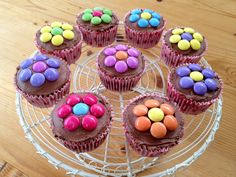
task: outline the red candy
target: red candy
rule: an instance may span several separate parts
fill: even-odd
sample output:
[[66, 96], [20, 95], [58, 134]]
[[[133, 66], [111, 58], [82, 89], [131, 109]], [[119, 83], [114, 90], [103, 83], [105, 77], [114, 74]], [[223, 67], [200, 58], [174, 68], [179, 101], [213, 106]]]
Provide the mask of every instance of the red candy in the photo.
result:
[[98, 118], [103, 116], [105, 112], [105, 109], [103, 105], [101, 104], [95, 104], [91, 106], [90, 110], [91, 114]]
[[81, 97], [80, 99], [79, 95], [75, 94], [70, 95], [66, 100], [66, 103], [70, 105], [71, 106], [73, 106], [78, 103], [81, 102]]
[[82, 120], [82, 126], [85, 130], [90, 131], [94, 130], [97, 126], [98, 122], [97, 118], [92, 115], [87, 115], [83, 117]]
[[70, 105], [63, 104], [65, 105], [60, 106], [57, 111], [57, 115], [61, 118], [65, 118], [66, 117], [71, 113], [72, 109]]
[[97, 99], [95, 95], [91, 94], [86, 94], [83, 98], [83, 102], [88, 105], [91, 106], [94, 104], [96, 104], [98, 100]]
[[100, 11], [94, 11], [93, 13], [93, 17], [94, 16], [100, 17], [104, 14]]
[[79, 127], [80, 123], [79, 119], [75, 116], [73, 115], [72, 115], [68, 117], [64, 120], [64, 128], [70, 131], [74, 131]]

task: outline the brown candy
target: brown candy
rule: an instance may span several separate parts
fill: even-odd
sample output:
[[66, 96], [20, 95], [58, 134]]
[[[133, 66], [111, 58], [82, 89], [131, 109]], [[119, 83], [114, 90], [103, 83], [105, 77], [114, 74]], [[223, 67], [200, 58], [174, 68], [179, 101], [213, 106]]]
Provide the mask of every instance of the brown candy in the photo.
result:
[[147, 108], [152, 108], [156, 107], [156, 108], [160, 106], [160, 104], [158, 100], [152, 99], [148, 99], [150, 100], [146, 100], [144, 104], [145, 104], [145, 106], [149, 107]]
[[175, 117], [171, 115], [166, 115], [164, 118], [164, 124], [168, 130], [173, 131], [177, 129], [178, 125], [178, 123]]
[[138, 116], [143, 116], [147, 114], [148, 110], [148, 109], [145, 105], [139, 104], [141, 105], [137, 105], [133, 108], [133, 112], [136, 116], [140, 117]]
[[159, 122], [156, 122], [152, 124], [151, 127], [150, 131], [152, 136], [156, 138], [162, 138], [166, 135], [167, 131], [166, 127], [163, 123]]
[[138, 117], [135, 122], [135, 128], [140, 131], [147, 131], [151, 126], [151, 122], [148, 117], [144, 116], [140, 116], [142, 117]]
[[174, 107], [167, 103], [164, 103], [163, 105], [162, 103], [160, 107], [161, 109], [164, 113], [166, 115], [174, 115], [175, 111]]
[[126, 59], [128, 56], [127, 52], [123, 51], [118, 51], [115, 55], [117, 59], [122, 60]]

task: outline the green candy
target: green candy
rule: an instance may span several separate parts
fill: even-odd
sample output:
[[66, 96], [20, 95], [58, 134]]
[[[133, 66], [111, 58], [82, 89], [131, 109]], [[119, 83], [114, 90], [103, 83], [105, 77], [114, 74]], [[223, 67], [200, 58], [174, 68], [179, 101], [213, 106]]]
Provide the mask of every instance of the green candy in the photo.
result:
[[83, 14], [82, 19], [84, 21], [89, 21], [93, 18], [92, 14], [88, 13], [84, 13], [86, 14]]
[[109, 15], [105, 14], [101, 16], [102, 21], [105, 23], [110, 23], [112, 19]]
[[94, 17], [91, 19], [91, 23], [94, 25], [98, 25], [102, 22], [101, 18], [97, 17]]
[[112, 16], [112, 11], [108, 9], [104, 9], [103, 12], [104, 14], [108, 14], [106, 15]]
[[84, 13], [92, 13], [94, 11], [91, 9], [86, 9], [85, 8]]
[[63, 31], [60, 27], [55, 27], [51, 30], [51, 34], [56, 35], [60, 35], [64, 32]]
[[95, 7], [94, 9], [95, 11], [98, 10], [99, 11], [103, 11], [104, 8], [99, 7]]

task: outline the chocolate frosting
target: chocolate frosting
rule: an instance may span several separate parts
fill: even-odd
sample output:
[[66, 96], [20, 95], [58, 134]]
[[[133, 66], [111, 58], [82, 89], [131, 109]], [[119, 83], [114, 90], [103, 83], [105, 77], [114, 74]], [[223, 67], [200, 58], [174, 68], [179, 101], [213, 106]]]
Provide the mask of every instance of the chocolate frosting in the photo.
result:
[[[63, 104], [65, 104], [66, 100], [66, 98], [63, 99], [56, 105], [51, 114], [51, 118], [52, 128], [53, 133], [61, 139], [65, 139], [71, 141], [79, 142], [80, 141], [84, 141], [90, 138], [96, 137], [99, 133], [105, 131], [105, 130], [109, 124], [111, 116], [111, 110], [109, 109], [110, 105], [100, 96], [96, 94], [92, 93], [98, 98], [98, 102], [104, 105], [105, 109], [105, 112], [103, 116], [99, 118], [98, 119], [98, 123], [96, 129], [92, 131], [87, 131], [82, 128], [82, 126], [80, 126], [74, 131], [69, 131], [63, 128], [63, 121], [64, 119], [58, 117], [57, 114], [57, 109]], [[82, 96], [88, 94], [86, 93], [87, 92], [79, 94]], [[82, 119], [82, 117], [83, 116], [79, 117], [81, 123]]]
[[154, 96], [147, 96], [149, 97], [144, 96], [129, 105], [123, 114], [123, 118], [126, 125], [126, 130], [130, 133], [138, 144], [143, 145], [167, 146], [171, 146], [175, 144], [183, 135], [183, 130], [184, 122], [179, 110], [176, 109], [175, 112], [174, 116], [176, 117], [178, 124], [178, 128], [174, 131], [169, 131], [168, 129], [166, 136], [162, 138], [156, 138], [151, 135], [150, 130], [143, 132], [136, 130], [135, 125], [135, 121], [137, 118], [137, 116], [133, 114], [133, 109], [136, 105], [140, 104], [144, 104], [145, 101], [149, 99], [153, 99], [157, 100], [161, 103], [167, 103], [175, 107], [174, 105], [166, 100], [164, 100]]
[[[57, 69], [59, 73], [59, 78], [55, 81], [51, 81], [45, 80], [45, 82], [42, 86], [38, 87], [33, 87], [30, 82], [30, 80], [24, 82], [19, 79], [19, 74], [22, 69], [21, 70], [20, 66], [17, 67], [16, 80], [16, 84], [19, 89], [25, 93], [32, 95], [48, 95], [53, 92], [59, 89], [69, 80], [70, 72], [69, 67], [66, 62], [58, 58], [56, 59], [59, 59], [61, 63], [60, 68]], [[29, 68], [31, 69], [32, 73], [34, 73], [32, 69], [33, 63]], [[34, 63], [36, 62], [35, 60]], [[53, 58], [55, 58], [54, 56]]]

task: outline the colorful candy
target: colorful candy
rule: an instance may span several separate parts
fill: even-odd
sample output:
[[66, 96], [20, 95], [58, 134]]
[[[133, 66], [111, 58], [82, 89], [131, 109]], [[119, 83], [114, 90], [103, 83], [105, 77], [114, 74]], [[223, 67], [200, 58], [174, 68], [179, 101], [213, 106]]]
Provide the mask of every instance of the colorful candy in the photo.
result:
[[32, 71], [28, 68], [21, 70], [19, 74], [19, 79], [23, 82], [24, 82], [30, 79], [31, 75], [32, 75]]
[[34, 63], [32, 67], [33, 71], [36, 72], [40, 73], [45, 71], [47, 68], [47, 66], [45, 62], [40, 61], [35, 63]]
[[194, 85], [193, 89], [195, 93], [199, 95], [203, 95], [207, 92], [207, 88], [206, 84], [205, 84], [202, 82], [196, 82]]
[[97, 118], [92, 115], [87, 115], [83, 117], [82, 120], [82, 126], [85, 130], [90, 131], [94, 130], [97, 126], [98, 122]]
[[173, 115], [166, 115], [164, 119], [164, 122], [163, 122], [167, 129], [171, 131], [173, 131], [177, 129], [178, 125], [178, 123], [176, 119]]
[[48, 68], [44, 73], [44, 75], [48, 81], [56, 81], [59, 77], [59, 73], [57, 69], [52, 68]]
[[96, 96], [92, 94], [86, 94], [83, 98], [83, 102], [86, 104], [91, 106], [92, 105], [97, 103], [97, 101], [98, 101]]
[[201, 45], [199, 41], [195, 39], [194, 39], [190, 41], [190, 44], [193, 50], [197, 50], [201, 48]]
[[188, 40], [182, 39], [184, 40], [180, 40], [178, 43], [178, 48], [182, 50], [188, 50], [190, 48], [190, 44]]
[[202, 81], [203, 79], [203, 74], [201, 72], [197, 71], [194, 71], [190, 73], [190, 77], [195, 81]]
[[148, 108], [153, 108], [161, 106], [160, 105], [159, 101], [154, 99], [148, 99], [150, 100], [146, 100], [144, 103], [144, 105]]
[[176, 72], [180, 77], [187, 76], [190, 74], [191, 70], [186, 66], [183, 66], [179, 67], [176, 71]]
[[60, 35], [56, 35], [52, 37], [51, 42], [52, 44], [56, 46], [60, 46], [64, 41], [63, 37]]
[[192, 78], [185, 76], [186, 77], [182, 77], [179, 82], [180, 87], [185, 89], [189, 89], [193, 87], [194, 83], [194, 80], [193, 82]]
[[103, 116], [105, 112], [105, 108], [104, 107], [102, 104], [93, 104], [90, 109], [92, 115], [97, 116], [95, 117], [99, 117], [98, 118]]
[[159, 108], [151, 108], [148, 112], [148, 116], [152, 121], [157, 122], [162, 121], [162, 120], [164, 117], [164, 112]]
[[179, 35], [172, 35], [169, 39], [170, 42], [173, 43], [177, 43], [181, 40], [181, 36]]
[[80, 121], [76, 116], [72, 115], [70, 116], [65, 119], [63, 125], [64, 123], [64, 128], [68, 130], [69, 131], [75, 131], [80, 125]]
[[162, 138], [166, 135], [167, 131], [167, 129], [165, 125], [163, 123], [159, 122], [156, 122], [152, 124], [151, 127], [150, 132], [153, 137], [158, 138]]
[[58, 117], [62, 118], [66, 118], [71, 112], [72, 110], [71, 106], [70, 106], [66, 104], [65, 104], [61, 106], [60, 106], [57, 111], [57, 113]]
[[45, 80], [46, 80], [44, 75], [41, 73], [35, 73], [31, 76], [30, 81], [31, 85], [34, 87], [38, 87], [42, 86], [45, 82]]
[[115, 70], [119, 73], [123, 73], [127, 71], [128, 67], [125, 61], [119, 61], [117, 62], [116, 62], [115, 66]]
[[169, 104], [165, 103], [161, 104], [160, 108], [164, 113], [166, 115], [174, 115], [175, 111], [174, 107]]
[[105, 66], [109, 67], [113, 67], [114, 66], [116, 62], [116, 58], [113, 56], [107, 56], [104, 60], [104, 62]]
[[128, 55], [127, 52], [123, 51], [118, 51], [118, 53], [117, 51], [115, 55], [117, 59], [122, 60], [127, 59]]
[[53, 58], [49, 58], [46, 62], [49, 67], [58, 68], [60, 67], [60, 61], [57, 59]]
[[144, 116], [140, 116], [142, 117], [138, 117], [135, 121], [135, 128], [140, 131], [145, 131], [149, 130], [151, 126], [151, 122], [149, 118]]
[[73, 106], [80, 102], [81, 102], [82, 98], [81, 100], [81, 97], [76, 94], [74, 94], [70, 95], [68, 98], [67, 96], [66, 102], [68, 105]]
[[147, 114], [148, 110], [148, 109], [145, 105], [139, 104], [141, 105], [136, 105], [133, 110], [134, 115], [139, 116], [137, 117], [142, 116], [143, 116]]
[[22, 69], [26, 69], [27, 68], [33, 64], [33, 59], [27, 59], [23, 61], [22, 61], [20, 65], [20, 66]]
[[134, 69], [138, 67], [139, 63], [138, 59], [134, 57], [130, 57], [127, 59], [127, 63], [129, 67], [130, 68]]

